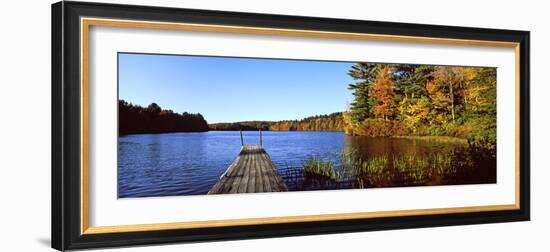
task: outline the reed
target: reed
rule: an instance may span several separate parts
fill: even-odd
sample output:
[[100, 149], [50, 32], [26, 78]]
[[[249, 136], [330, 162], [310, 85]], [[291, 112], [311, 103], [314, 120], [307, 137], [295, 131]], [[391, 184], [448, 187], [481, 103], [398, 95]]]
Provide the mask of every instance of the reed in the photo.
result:
[[360, 161], [361, 165], [360, 167], [362, 173], [377, 174], [382, 173], [388, 162], [388, 157], [386, 156], [379, 156], [375, 157], [369, 158], [368, 159]]
[[342, 166], [348, 170], [352, 171], [356, 174], [366, 174], [364, 173], [377, 174], [381, 173], [388, 164], [388, 156], [378, 156], [372, 157], [365, 159], [360, 158], [355, 150], [344, 150], [342, 153]]
[[308, 158], [302, 162], [302, 165], [306, 174], [316, 175], [318, 176], [330, 178], [334, 178], [336, 177], [336, 173], [334, 168], [334, 164], [330, 161], [325, 161], [323, 160], [319, 157], [310, 157]]
[[[392, 178], [395, 173], [407, 178], [415, 183], [420, 183], [434, 174], [443, 175], [456, 172], [455, 164], [452, 156], [439, 153], [432, 154], [425, 156], [407, 155], [409, 156], [399, 156], [395, 155], [391, 156], [384, 155], [361, 158], [356, 150], [345, 149], [341, 154], [341, 166], [338, 170], [332, 161], [326, 161], [321, 158], [316, 156], [310, 157], [302, 162], [303, 169], [306, 174], [338, 181], [343, 181], [350, 178], [350, 174], [353, 177], [358, 188], [363, 188], [367, 187], [367, 183], [376, 184]], [[391, 172], [393, 167], [393, 173]]]
[[427, 178], [435, 174], [439, 175], [443, 175], [455, 172], [456, 168], [452, 162], [453, 158], [449, 155], [445, 155], [438, 153], [436, 154], [432, 154], [428, 156], [420, 157], [414, 155], [408, 156], [393, 156], [392, 161], [394, 169], [403, 176], [408, 178], [416, 182], [421, 182]]
[[468, 140], [467, 139], [449, 136], [392, 136], [392, 138], [401, 138], [417, 140], [423, 140], [439, 142], [443, 143], [447, 143], [468, 144]]
[[422, 170], [431, 169], [440, 173], [443, 173], [450, 168], [452, 168], [452, 157], [448, 155], [438, 154], [434, 154], [425, 157], [409, 156], [393, 156], [393, 167], [399, 172], [406, 172], [411, 170], [415, 170], [422, 169]]

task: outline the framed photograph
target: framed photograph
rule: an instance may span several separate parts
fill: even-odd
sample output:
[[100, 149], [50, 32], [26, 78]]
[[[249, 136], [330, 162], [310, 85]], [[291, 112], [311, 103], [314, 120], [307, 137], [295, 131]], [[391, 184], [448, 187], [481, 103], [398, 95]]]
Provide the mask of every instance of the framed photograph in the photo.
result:
[[64, 1], [52, 5], [52, 248], [63, 250], [176, 242], [189, 242], [488, 223], [529, 220], [529, 31], [520, 31], [303, 17]]

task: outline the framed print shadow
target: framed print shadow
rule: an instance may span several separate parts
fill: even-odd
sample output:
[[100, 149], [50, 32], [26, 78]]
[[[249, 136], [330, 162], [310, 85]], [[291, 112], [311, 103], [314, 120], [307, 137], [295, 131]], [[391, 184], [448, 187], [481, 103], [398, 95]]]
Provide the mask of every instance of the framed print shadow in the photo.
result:
[[529, 31], [520, 31], [260, 14], [64, 1], [52, 5], [52, 248], [64, 250], [162, 243], [241, 239], [519, 221], [530, 220], [529, 167]]

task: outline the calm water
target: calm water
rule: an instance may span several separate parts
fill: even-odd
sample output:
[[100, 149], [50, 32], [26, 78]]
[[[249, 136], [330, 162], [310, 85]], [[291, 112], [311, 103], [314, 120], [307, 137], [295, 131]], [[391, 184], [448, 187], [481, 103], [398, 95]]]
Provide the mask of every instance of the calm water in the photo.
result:
[[[496, 183], [496, 161], [494, 156], [474, 152], [468, 149], [466, 144], [454, 141], [425, 140], [421, 139], [352, 137], [339, 132], [286, 132], [263, 132], [263, 145], [291, 191], [306, 190], [405, 186], [492, 183]], [[236, 157], [240, 149], [240, 136], [238, 131], [212, 131], [200, 133], [177, 133], [121, 136], [118, 141], [118, 197], [136, 197], [182, 195], [205, 195]], [[341, 175], [331, 178], [321, 177], [305, 173], [302, 166], [304, 159], [315, 157], [334, 164], [334, 169]], [[344, 152], [353, 152], [352, 160], [368, 160], [372, 158], [383, 158], [381, 169], [360, 172], [348, 170]], [[259, 132], [243, 132], [245, 144], [259, 144]], [[421, 169], [406, 169], [407, 162], [415, 167], [425, 167]]]

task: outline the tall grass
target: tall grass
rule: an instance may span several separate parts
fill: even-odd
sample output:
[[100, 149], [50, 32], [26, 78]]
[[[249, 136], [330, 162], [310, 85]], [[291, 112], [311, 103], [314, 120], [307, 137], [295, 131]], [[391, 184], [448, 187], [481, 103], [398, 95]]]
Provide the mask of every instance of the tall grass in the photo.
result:
[[373, 184], [379, 184], [385, 181], [391, 181], [394, 176], [400, 177], [406, 179], [410, 183], [416, 184], [425, 182], [430, 177], [434, 175], [447, 175], [457, 172], [457, 163], [453, 161], [453, 156], [440, 153], [436, 153], [424, 156], [411, 155], [403, 156], [394, 155], [390, 156], [385, 155], [362, 158], [353, 150], [345, 150], [342, 154], [342, 166], [353, 173], [355, 177], [357, 187], [361, 188], [366, 187], [366, 182]]
[[443, 174], [448, 172], [449, 170], [453, 169], [452, 161], [452, 157], [449, 155], [444, 155], [438, 153], [423, 157], [411, 156], [393, 156], [393, 166], [398, 172], [402, 173], [410, 171], [419, 170], [431, 170], [439, 174]]
[[386, 166], [388, 162], [388, 158], [385, 156], [377, 156], [379, 157], [374, 157], [364, 160], [360, 160], [360, 162], [361, 166], [359, 168], [361, 173], [363, 173], [378, 174], [382, 172]]
[[341, 180], [343, 177], [343, 172], [335, 170], [335, 165], [330, 161], [324, 161], [319, 157], [313, 156], [315, 157], [310, 157], [303, 161], [302, 165], [306, 174], [309, 175], [317, 176], [335, 180]]
[[343, 150], [342, 155], [342, 166], [348, 170], [352, 171], [356, 174], [362, 174], [366, 173], [375, 174], [381, 173], [388, 164], [388, 156], [377, 156], [364, 159], [358, 156], [356, 151]]
[[393, 166], [396, 171], [400, 173], [402, 177], [407, 178], [413, 182], [422, 182], [429, 177], [435, 175], [441, 175], [450, 174], [456, 172], [456, 168], [452, 162], [453, 158], [449, 155], [445, 155], [438, 153], [423, 157], [413, 156], [393, 156]]
[[400, 138], [418, 140], [424, 140], [438, 142], [445, 143], [449, 143], [464, 144], [464, 145], [468, 144], [468, 140], [467, 139], [449, 136], [415, 136], [412, 135], [408, 136], [392, 136], [392, 138]]
[[374, 184], [379, 183], [389, 176], [384, 172], [389, 163], [389, 159], [388, 156], [377, 156], [365, 158], [361, 158], [355, 150], [344, 150], [341, 155], [342, 165], [343, 169], [348, 171], [354, 176], [355, 184], [356, 188], [366, 188], [368, 184]]
[[331, 179], [339, 181], [348, 180], [354, 180], [357, 188], [365, 188], [372, 185], [381, 186], [386, 182], [391, 182], [395, 177], [406, 179], [407, 183], [418, 184], [424, 183], [429, 178], [435, 175], [446, 175], [456, 172], [458, 163], [453, 161], [453, 156], [440, 153], [436, 153], [424, 156], [410, 155], [406, 156], [386, 155], [367, 157], [360, 157], [357, 151], [353, 150], [344, 150], [341, 154], [341, 167], [336, 168], [336, 165], [330, 161], [325, 161], [319, 157], [311, 157], [303, 161], [302, 165], [306, 175]]

